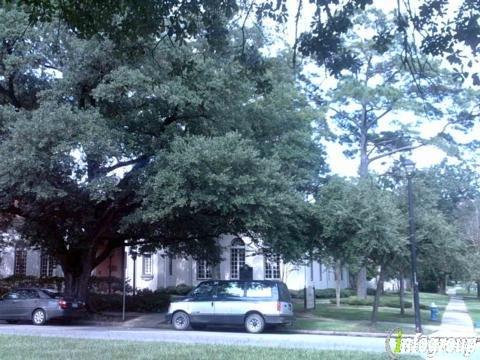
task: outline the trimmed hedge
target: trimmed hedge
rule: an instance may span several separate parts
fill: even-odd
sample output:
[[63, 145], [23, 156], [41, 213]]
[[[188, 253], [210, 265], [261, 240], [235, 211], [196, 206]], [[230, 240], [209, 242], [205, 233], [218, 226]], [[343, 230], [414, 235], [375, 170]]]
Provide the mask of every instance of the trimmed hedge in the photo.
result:
[[179, 295], [183, 296], [188, 294], [193, 288], [192, 286], [189, 286], [185, 284], [179, 284], [176, 286], [172, 286], [168, 287], [163, 291], [171, 295]]
[[[328, 288], [326, 289], [316, 289], [315, 292], [315, 297], [319, 299], [331, 299], [336, 297], [336, 290], [333, 288]], [[303, 299], [304, 297], [304, 290], [302, 289], [300, 290], [290, 290], [291, 297], [294, 298], [299, 299]], [[347, 289], [341, 289], [340, 294], [340, 298], [345, 298], [351, 296], [355, 294], [355, 291], [352, 289]]]
[[62, 290], [64, 280], [63, 277], [43, 277], [41, 278], [33, 276], [25, 276], [14, 275], [7, 277], [0, 279], [0, 296], [2, 296], [6, 293], [15, 288], [28, 287], [47, 288], [54, 289], [58, 291]]
[[[107, 277], [109, 276], [103, 277], [91, 276], [89, 282], [89, 291], [95, 293], [108, 293], [110, 285], [110, 291], [114, 293], [117, 292], [122, 292], [123, 294], [123, 289], [124, 283], [121, 278], [115, 277]], [[131, 285], [127, 283], [125, 287], [127, 293], [132, 293], [133, 289]]]
[[[341, 305], [360, 306], [373, 306], [373, 298], [361, 299], [354, 296], [342, 299], [340, 301]], [[380, 306], [384, 307], [397, 308], [399, 309], [400, 307], [399, 299], [387, 298], [380, 298]], [[412, 303], [406, 300], [404, 303], [405, 308], [412, 308]], [[420, 308], [424, 310], [429, 310], [429, 306], [424, 304], [420, 304]], [[336, 300], [332, 299], [329, 303], [336, 304]]]
[[372, 288], [367, 288], [367, 295], [374, 296], [375, 296], [376, 292], [376, 289]]
[[[126, 311], [133, 312], [162, 312], [166, 310], [170, 303], [170, 295], [161, 291], [139, 290], [136, 296], [130, 295], [126, 296]], [[122, 303], [123, 299], [121, 294], [89, 294], [88, 306], [90, 310], [98, 312], [105, 311], [113, 311], [118, 312], [122, 311]]]
[[[321, 289], [315, 290], [315, 294], [316, 298], [321, 299], [328, 299], [335, 298], [336, 296], [336, 290], [333, 288], [329, 288], [327, 289]], [[345, 298], [353, 295], [354, 294], [354, 290], [350, 289], [341, 289], [340, 292], [340, 296], [341, 298]]]

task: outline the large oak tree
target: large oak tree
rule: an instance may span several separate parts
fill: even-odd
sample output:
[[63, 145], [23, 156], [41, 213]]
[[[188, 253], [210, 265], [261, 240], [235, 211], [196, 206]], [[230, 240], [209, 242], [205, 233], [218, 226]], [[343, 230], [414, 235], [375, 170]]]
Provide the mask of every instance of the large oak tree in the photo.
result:
[[[307, 197], [318, 185], [318, 177], [325, 169], [323, 149], [313, 141], [312, 126], [314, 112], [297, 89], [283, 55], [273, 58], [263, 57], [254, 43], [248, 43], [240, 57], [237, 51], [216, 51], [203, 37], [180, 46], [145, 37], [119, 43], [103, 37], [79, 38], [60, 21], [29, 26], [28, 14], [13, 8], [9, 10], [0, 9], [0, 208], [3, 216], [11, 219], [10, 226], [19, 218], [24, 219], [15, 230], [33, 246], [41, 247], [59, 260], [65, 276], [66, 294], [86, 298], [90, 272], [117, 247], [135, 245], [147, 250], [162, 248], [178, 254], [219, 261], [215, 238], [226, 233], [247, 235], [271, 251], [280, 252], [287, 260], [299, 256], [307, 240], [306, 223], [309, 217]], [[234, 50], [242, 43], [241, 29], [228, 45]]]

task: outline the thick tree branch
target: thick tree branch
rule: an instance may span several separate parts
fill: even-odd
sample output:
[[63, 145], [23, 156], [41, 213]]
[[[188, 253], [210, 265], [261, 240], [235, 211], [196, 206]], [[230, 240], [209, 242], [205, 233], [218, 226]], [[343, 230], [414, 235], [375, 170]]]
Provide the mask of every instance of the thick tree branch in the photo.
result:
[[295, 18], [295, 39], [293, 47], [292, 65], [293, 67], [294, 74], [296, 74], [296, 64], [298, 43], [299, 39], [298, 34], [298, 25], [301, 13], [302, 5], [302, 0], [298, 0], [298, 5], [297, 12]]
[[434, 139], [438, 137], [446, 131], [448, 127], [452, 124], [451, 122], [447, 122], [437, 134], [429, 140], [422, 141], [420, 144], [416, 145], [412, 145], [406, 146], [392, 150], [392, 151], [382, 154], [381, 154], [370, 159], [369, 158], [368, 164], [372, 163], [372, 162], [385, 157], [393, 155], [400, 152], [410, 151], [427, 145]]
[[103, 168], [101, 171], [102, 174], [106, 174], [119, 168], [127, 166], [134, 165], [139, 162], [148, 159], [152, 156], [148, 155], [142, 155], [140, 157], [126, 161], [122, 161], [117, 163], [116, 164], [109, 167]]
[[399, 148], [383, 154], [381, 154], [370, 159], [368, 161], [369, 164], [379, 159], [393, 155], [400, 152], [410, 151], [427, 145], [429, 144], [426, 142], [413, 146], [407, 146]]

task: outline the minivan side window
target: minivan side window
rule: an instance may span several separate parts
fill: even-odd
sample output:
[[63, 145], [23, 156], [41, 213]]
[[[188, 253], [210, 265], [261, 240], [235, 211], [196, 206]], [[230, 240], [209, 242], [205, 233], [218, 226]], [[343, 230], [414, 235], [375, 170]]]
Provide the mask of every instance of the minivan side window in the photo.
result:
[[276, 288], [275, 284], [274, 284], [259, 282], [251, 281], [253, 282], [247, 282], [246, 285], [246, 297], [265, 298], [270, 298], [274, 296], [276, 292]]
[[218, 287], [217, 288], [217, 295], [220, 297], [243, 297], [244, 295], [243, 283], [236, 281], [228, 281], [230, 282], [225, 282], [219, 283]]

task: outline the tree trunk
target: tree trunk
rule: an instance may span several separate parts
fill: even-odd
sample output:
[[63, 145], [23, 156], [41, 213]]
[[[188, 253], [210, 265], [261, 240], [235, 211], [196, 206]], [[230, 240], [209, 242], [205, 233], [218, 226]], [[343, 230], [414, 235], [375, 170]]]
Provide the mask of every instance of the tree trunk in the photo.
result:
[[335, 271], [336, 293], [336, 306], [337, 308], [340, 307], [341, 284], [341, 264], [340, 260], [337, 260], [336, 263], [335, 267]]
[[65, 260], [62, 264], [62, 268], [64, 275], [65, 282], [64, 295], [68, 297], [72, 297], [85, 302], [87, 301], [89, 284], [90, 279], [93, 268], [93, 257], [92, 255], [93, 249], [88, 249], [90, 250], [78, 251], [69, 253]]
[[[362, 125], [360, 129], [360, 158], [359, 175], [362, 180], [368, 177], [368, 171], [369, 161], [367, 149], [367, 133], [368, 129], [367, 126], [367, 120], [366, 107], [364, 104], [363, 107], [364, 112], [363, 114]], [[357, 290], [357, 297], [360, 299], [366, 299], [367, 295], [367, 271], [365, 266], [362, 266], [356, 277], [357, 281], [356, 292]]]
[[86, 302], [88, 295], [88, 287], [91, 274], [91, 270], [83, 270], [79, 273], [71, 272], [68, 269], [64, 271], [65, 286], [64, 293], [65, 297], [72, 297], [82, 301]]
[[403, 273], [400, 273], [400, 288], [399, 292], [400, 300], [400, 313], [401, 315], [405, 315], [405, 294], [404, 277]]
[[437, 284], [437, 293], [442, 294], [446, 293], [445, 292], [445, 286], [444, 279], [440, 279]]
[[373, 305], [371, 320], [372, 325], [376, 324], [377, 321], [378, 309], [380, 301], [381, 291], [383, 284], [384, 268], [382, 265], [380, 268], [380, 272], [377, 278], [376, 290]]
[[477, 287], [477, 298], [480, 299], [480, 280], [478, 280], [476, 281]]
[[366, 268], [367, 267], [363, 266], [356, 275], [356, 287], [357, 297], [360, 299], [366, 299], [367, 295], [367, 285], [366, 272]]

